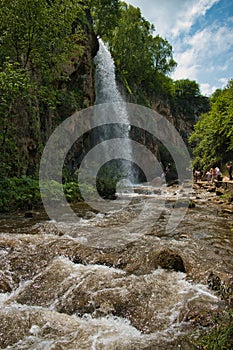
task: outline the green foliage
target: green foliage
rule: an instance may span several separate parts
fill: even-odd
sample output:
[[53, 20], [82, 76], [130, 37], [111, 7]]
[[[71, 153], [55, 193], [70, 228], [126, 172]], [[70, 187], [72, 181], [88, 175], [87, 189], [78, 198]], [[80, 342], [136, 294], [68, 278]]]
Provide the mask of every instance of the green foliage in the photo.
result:
[[[176, 107], [179, 113], [185, 114], [188, 115], [199, 115], [201, 110], [203, 113], [203, 107], [209, 106], [208, 99], [207, 97], [206, 99], [202, 96], [201, 95], [199, 86], [196, 81], [191, 81], [188, 79], [181, 79], [183, 80], [178, 80], [174, 82], [174, 95]], [[206, 101], [205, 105], [204, 103], [204, 98]]]
[[14, 63], [9, 61], [9, 57], [3, 64], [2, 69], [0, 72], [0, 112], [2, 117], [3, 112], [6, 108], [10, 109], [14, 100], [23, 94], [28, 93], [29, 87], [30, 85], [28, 77], [24, 69], [20, 68], [20, 64], [16, 62]]
[[207, 332], [207, 333], [202, 335], [198, 341], [198, 345], [201, 346], [201, 349], [208, 350], [229, 350], [233, 348], [233, 312], [231, 309], [230, 311], [226, 313], [218, 319], [214, 327]]
[[172, 47], [168, 42], [166, 39], [164, 39], [158, 35], [152, 38], [151, 39], [151, 47], [149, 48], [153, 59], [155, 70], [161, 72], [165, 74], [172, 72], [173, 70], [176, 66], [177, 65], [173, 58], [172, 53]]
[[119, 0], [89, 0], [89, 5], [94, 23], [95, 30], [96, 34], [100, 36], [104, 39], [114, 28], [117, 24], [117, 22], [119, 14]]
[[27, 99], [30, 93], [31, 86], [27, 75], [24, 69], [20, 68], [19, 62], [13, 63], [8, 60], [7, 59], [4, 63], [0, 72], [0, 170], [2, 177], [10, 173], [12, 168], [12, 163], [16, 164], [18, 160], [18, 148], [16, 138], [12, 137], [15, 133], [16, 129], [15, 118], [15, 114], [13, 113], [13, 109], [16, 101], [20, 99], [23, 100]]
[[82, 199], [78, 182], [72, 181], [67, 183], [63, 184], [64, 192], [68, 202], [80, 201]]
[[67, 201], [72, 203], [79, 202], [83, 200], [82, 195], [82, 191], [89, 195], [89, 199], [91, 199], [93, 192], [94, 194], [95, 189], [90, 185], [85, 183], [81, 184], [79, 184], [76, 178], [75, 178], [67, 180], [64, 184], [62, 184], [54, 180], [43, 182], [40, 183], [40, 188], [42, 188], [42, 198], [44, 199], [48, 199], [52, 202], [56, 202], [61, 200], [62, 199], [64, 194], [67, 200]]
[[131, 81], [136, 79], [135, 83], [141, 83], [142, 79], [146, 79], [148, 76], [148, 72], [152, 63], [151, 61], [152, 57], [149, 57], [148, 49], [144, 50], [146, 48], [151, 28], [151, 24], [142, 17], [139, 9], [130, 5], [128, 6], [124, 4], [121, 7], [121, 13], [119, 18], [117, 27], [114, 30], [110, 39], [110, 47], [118, 69], [125, 76], [126, 80]]
[[117, 71], [128, 91], [133, 93], [137, 96], [143, 96], [143, 98], [146, 102], [146, 95], [149, 91], [151, 93], [157, 85], [157, 74], [160, 74], [160, 77], [170, 73], [175, 68], [176, 64], [173, 58], [171, 45], [164, 39], [159, 36], [153, 36], [154, 26], [142, 17], [141, 13], [139, 8], [136, 8], [123, 2], [120, 2], [119, 14], [117, 23], [114, 29], [105, 34], [103, 38], [109, 43], [112, 54], [115, 60]]
[[38, 181], [26, 176], [23, 176], [19, 178], [15, 177], [11, 178], [4, 178], [0, 179], [0, 212], [8, 211], [14, 209], [29, 209], [33, 205], [37, 205], [41, 203], [41, 200]]
[[[0, 40], [1, 44], [0, 59], [0, 164], [1, 175], [11, 177], [16, 175], [36, 173], [36, 166], [32, 169], [28, 164], [29, 158], [34, 159], [34, 154], [29, 155], [28, 144], [32, 141], [37, 153], [36, 163], [39, 157], [39, 152], [42, 148], [42, 144], [52, 130], [61, 120], [50, 117], [64, 111], [57, 109], [65, 99], [68, 112], [74, 112], [75, 108], [81, 105], [80, 101], [83, 97], [83, 92], [73, 94], [61, 84], [67, 83], [69, 79], [69, 66], [74, 60], [78, 61], [84, 53], [83, 46], [85, 42], [83, 27], [87, 26], [86, 7], [82, 1], [64, 0], [16, 0], [12, 1], [0, 0]], [[23, 140], [28, 140], [26, 146]], [[53, 123], [46, 120], [51, 119]]]
[[[6, 60], [16, 63], [21, 70], [20, 73], [24, 72], [25, 79], [30, 80], [31, 88], [35, 87], [31, 93], [48, 106], [53, 108], [57, 105], [54, 83], [57, 80], [64, 81], [69, 78], [63, 66], [68, 65], [74, 57], [79, 58], [83, 53], [83, 48], [81, 42], [84, 36], [81, 26], [81, 22], [77, 23], [77, 20], [84, 20], [85, 16], [84, 8], [80, 5], [78, 1], [67, 0], [63, 1], [57, 0], [50, 1], [42, 0], [16, 0], [14, 1], [0, 0], [0, 18], [1, 16], [0, 31], [1, 48], [0, 57], [0, 66], [4, 66]], [[15, 75], [13, 80], [17, 82], [17, 76]]]
[[115, 195], [116, 191], [117, 183], [121, 180], [128, 177], [127, 176], [126, 169], [127, 169], [126, 164], [123, 160], [117, 159], [119, 160], [114, 160], [110, 161], [103, 166], [99, 171], [97, 175], [96, 184], [97, 190], [101, 197], [106, 198], [110, 198]]
[[[21, 210], [30, 209], [33, 207], [41, 206], [42, 204], [40, 189], [39, 185], [39, 181], [28, 176], [22, 176], [20, 177], [15, 177], [9, 178], [5, 177], [0, 179], [0, 212], [7, 212], [11, 210]], [[94, 193], [94, 189], [89, 185], [85, 184], [79, 185], [77, 181], [68, 181], [64, 184], [60, 184], [59, 182], [53, 180], [48, 182], [40, 184], [43, 188], [43, 196], [49, 195], [49, 199], [52, 201], [59, 201], [64, 192], [66, 198], [68, 202], [77, 202], [82, 201], [81, 190], [85, 190], [85, 193], [89, 193], [91, 199], [91, 194]]]
[[194, 160], [193, 164], [202, 168], [205, 170], [213, 165], [217, 162], [223, 164], [233, 157], [233, 81], [230, 81], [226, 87], [220, 93], [219, 89], [216, 94], [214, 94], [211, 100], [211, 111], [202, 115], [195, 126], [195, 130], [190, 137], [189, 141], [193, 147]]
[[53, 72], [53, 80], [56, 72], [60, 73], [61, 65], [66, 62], [72, 55], [80, 52], [80, 45], [76, 44], [80, 37], [78, 31], [71, 34], [72, 25], [78, 16], [84, 16], [78, 3], [71, 0], [59, 1], [61, 0], [54, 0], [50, 2], [45, 0], [17, 0], [13, 1], [1, 0], [0, 4], [1, 26], [0, 24], [1, 42], [2, 48], [0, 58], [1, 62], [5, 61], [5, 57], [9, 57], [14, 61], [19, 62], [21, 66], [31, 72], [34, 72], [39, 68], [43, 75], [44, 80], [50, 80], [51, 74], [49, 74], [50, 70]]

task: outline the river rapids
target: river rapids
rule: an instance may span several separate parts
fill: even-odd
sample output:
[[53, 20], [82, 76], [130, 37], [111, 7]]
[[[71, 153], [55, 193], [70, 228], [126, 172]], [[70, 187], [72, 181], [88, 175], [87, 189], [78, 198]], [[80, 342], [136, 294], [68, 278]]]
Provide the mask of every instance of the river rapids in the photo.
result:
[[[125, 207], [105, 213], [99, 212], [84, 204], [78, 204], [73, 207], [78, 217], [78, 222], [69, 222], [69, 217], [57, 222], [48, 219], [42, 211], [37, 213], [33, 218], [25, 218], [24, 213], [14, 215], [1, 215], [0, 220], [0, 252], [1, 260], [0, 291], [1, 349], [60, 350], [95, 350], [104, 349], [108, 350], [173, 349], [192, 349], [186, 338], [186, 334], [198, 328], [208, 326], [208, 321], [211, 316], [222, 312], [226, 306], [226, 301], [222, 300], [219, 294], [210, 289], [209, 275], [218, 276], [223, 282], [232, 276], [233, 239], [230, 228], [232, 224], [232, 216], [219, 209], [219, 205], [211, 201], [215, 193], [193, 191], [191, 195], [195, 206], [188, 209], [185, 216], [175, 230], [168, 232], [165, 227], [170, 216], [179, 186], [168, 187], [138, 186], [132, 193], [126, 192], [123, 197], [127, 203]], [[161, 203], [162, 208], [158, 216], [155, 203]]]

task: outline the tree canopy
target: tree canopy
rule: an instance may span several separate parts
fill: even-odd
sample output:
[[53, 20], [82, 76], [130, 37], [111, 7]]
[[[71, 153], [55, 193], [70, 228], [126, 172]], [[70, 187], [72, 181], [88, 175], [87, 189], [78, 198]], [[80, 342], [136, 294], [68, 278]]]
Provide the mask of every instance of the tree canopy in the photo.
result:
[[[110, 49], [115, 61], [118, 74], [130, 91], [140, 91], [146, 93], [153, 91], [155, 86], [159, 82], [158, 75], [162, 76], [169, 75], [175, 67], [176, 63], [173, 58], [172, 46], [164, 39], [158, 35], [154, 36], [153, 34], [155, 30], [154, 26], [141, 15], [140, 9], [122, 2], [118, 2], [118, 15], [115, 21], [115, 26], [103, 35], [103, 39], [109, 43]], [[167, 84], [166, 77], [163, 83]]]
[[190, 137], [189, 141], [193, 148], [194, 160], [193, 162], [194, 166], [199, 167], [205, 170], [217, 163], [221, 165], [233, 158], [233, 80], [231, 80], [223, 90], [218, 89], [213, 95], [211, 99], [211, 108], [210, 112], [201, 115], [195, 126], [195, 130]]
[[81, 39], [78, 30], [71, 34], [72, 25], [78, 17], [84, 17], [83, 9], [79, 5], [79, 3], [71, 0], [55, 0], [51, 1], [41, 0], [16, 0], [14, 1], [0, 0], [0, 11], [1, 21], [0, 25], [1, 43], [0, 63], [2, 64], [7, 56], [13, 61], [17, 62], [25, 69], [32, 73], [39, 69], [44, 79], [48, 79], [52, 70], [53, 78], [55, 74], [61, 71], [61, 65], [69, 59], [72, 54], [77, 55], [80, 51], [80, 46], [77, 42]]
[[197, 119], [200, 114], [209, 111], [209, 98], [201, 95], [200, 89], [198, 84], [196, 81], [192, 81], [188, 79], [183, 79], [174, 81], [173, 87], [174, 87], [173, 93], [174, 97], [174, 102], [177, 113], [184, 115], [188, 118], [188, 117], [193, 116]]
[[28, 136], [39, 142], [40, 136], [35, 136], [35, 129], [40, 134], [39, 121], [40, 114], [46, 114], [46, 110], [53, 110], [60, 102], [60, 93], [57, 87], [59, 81], [67, 81], [69, 77], [64, 68], [68, 65], [73, 57], [81, 57], [83, 50], [84, 34], [81, 24], [86, 20], [85, 9], [80, 1], [66, 0], [16, 0], [12, 1], [0, 0], [0, 39], [1, 43], [0, 60], [0, 98], [1, 102], [0, 111], [0, 162], [1, 174], [17, 174], [21, 172], [19, 150], [16, 142], [20, 140], [19, 128], [22, 124], [20, 118], [26, 114], [30, 115]]
[[120, 4], [119, 0], [88, 0], [88, 4], [93, 20], [96, 34], [100, 36], [104, 39], [104, 37], [108, 36], [113, 29], [114, 29], [117, 24], [119, 14]]

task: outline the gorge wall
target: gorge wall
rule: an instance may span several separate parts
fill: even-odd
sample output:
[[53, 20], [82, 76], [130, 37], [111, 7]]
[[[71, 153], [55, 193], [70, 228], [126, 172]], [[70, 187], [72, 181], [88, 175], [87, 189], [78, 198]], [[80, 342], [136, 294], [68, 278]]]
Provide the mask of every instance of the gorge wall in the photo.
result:
[[[70, 57], [69, 62], [63, 66], [63, 73], [69, 77], [66, 81], [57, 79], [53, 83], [60, 96], [60, 103], [54, 108], [50, 108], [35, 98], [33, 105], [27, 105], [23, 100], [19, 99], [15, 105], [13, 110], [14, 118], [14, 130], [12, 132], [17, 144], [17, 154], [9, 154], [9, 159], [13, 164], [11, 174], [18, 176], [24, 175], [37, 176], [42, 151], [45, 144], [55, 127], [77, 110], [81, 110], [93, 105], [95, 101], [95, 69], [94, 58], [98, 50], [99, 44], [92, 25], [92, 20], [89, 12], [87, 10], [86, 15], [86, 23], [81, 25], [85, 34], [82, 39], [82, 43], [83, 51], [81, 56], [75, 57]], [[151, 108], [169, 120], [177, 129], [185, 141], [192, 130], [195, 122], [195, 115], [189, 115], [174, 113], [169, 102], [155, 96], [149, 96]], [[169, 162], [169, 155], [166, 154], [166, 150], [159, 151], [159, 146], [157, 141], [150, 135], [142, 130], [137, 130], [132, 127], [131, 138], [147, 146], [158, 158], [163, 163]], [[73, 156], [81, 161], [82, 157], [91, 147], [91, 135], [85, 135], [81, 139], [77, 141], [71, 151], [67, 156], [67, 166], [70, 172], [73, 167]], [[119, 83], [119, 88], [124, 97], [126, 102], [138, 103], [137, 98], [133, 95], [129, 95], [123, 85]]]
[[[83, 32], [83, 36], [79, 44], [82, 48], [81, 55], [69, 57], [68, 61], [62, 68], [60, 75], [61, 79], [57, 78], [52, 82], [53, 88], [59, 97], [58, 102], [55, 107], [50, 108], [49, 104], [44, 103], [36, 94], [30, 101], [22, 97], [17, 99], [12, 109], [12, 122], [8, 130], [9, 137], [16, 145], [8, 150], [6, 148], [4, 161], [9, 164], [11, 163], [11, 169], [7, 176], [19, 176], [24, 175], [37, 176], [42, 152], [45, 144], [55, 128], [64, 120], [78, 110], [86, 108], [94, 104], [95, 98], [95, 93], [94, 68], [93, 59], [98, 49], [98, 41], [94, 32], [89, 11], [86, 11], [86, 16], [85, 23], [81, 24]], [[79, 148], [82, 149], [82, 144], [79, 144]], [[39, 72], [37, 78], [40, 82]]]

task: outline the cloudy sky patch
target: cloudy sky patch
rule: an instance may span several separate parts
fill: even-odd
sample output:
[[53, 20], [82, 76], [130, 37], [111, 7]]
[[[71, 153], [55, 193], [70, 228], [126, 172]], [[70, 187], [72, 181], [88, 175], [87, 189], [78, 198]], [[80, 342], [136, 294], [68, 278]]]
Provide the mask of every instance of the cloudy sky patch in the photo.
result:
[[178, 65], [172, 76], [175, 79], [186, 79], [195, 80], [199, 83], [202, 94], [209, 95], [219, 88], [223, 88], [229, 80], [233, 78], [233, 74], [232, 70], [233, 64], [233, 0], [190, 0], [186, 1], [180, 0], [127, 0], [126, 2], [140, 8], [143, 16], [155, 25], [155, 34], [159, 34], [163, 37], [167, 39], [173, 48], [174, 57]]

